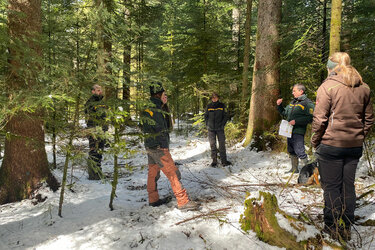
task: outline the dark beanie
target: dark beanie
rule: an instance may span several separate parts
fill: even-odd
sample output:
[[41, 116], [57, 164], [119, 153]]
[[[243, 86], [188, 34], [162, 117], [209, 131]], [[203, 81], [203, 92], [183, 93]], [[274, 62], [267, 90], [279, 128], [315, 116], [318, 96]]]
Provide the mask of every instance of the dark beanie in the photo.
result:
[[153, 95], [160, 93], [163, 93], [165, 91], [161, 83], [159, 82], [155, 82], [157, 83], [152, 82], [150, 86], [150, 94]]

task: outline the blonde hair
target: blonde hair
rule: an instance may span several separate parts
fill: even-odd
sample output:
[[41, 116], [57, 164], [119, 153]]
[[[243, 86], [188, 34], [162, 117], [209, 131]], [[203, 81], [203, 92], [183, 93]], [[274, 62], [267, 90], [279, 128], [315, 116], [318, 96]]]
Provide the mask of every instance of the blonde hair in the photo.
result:
[[342, 52], [336, 52], [331, 56], [329, 58], [333, 63], [338, 63], [338, 65], [331, 70], [335, 72], [339, 75], [343, 77], [344, 83], [350, 85], [351, 85], [353, 88], [358, 81], [359, 79], [360, 84], [364, 84], [361, 76], [357, 70], [352, 66], [350, 65], [351, 61], [349, 56], [348, 53]]

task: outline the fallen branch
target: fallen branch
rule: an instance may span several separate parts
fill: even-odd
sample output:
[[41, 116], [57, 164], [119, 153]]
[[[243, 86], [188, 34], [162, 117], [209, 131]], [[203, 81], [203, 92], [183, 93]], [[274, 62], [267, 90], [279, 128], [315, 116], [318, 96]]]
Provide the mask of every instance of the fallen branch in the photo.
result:
[[195, 216], [192, 217], [176, 223], [175, 225], [178, 225], [195, 219], [211, 215], [216, 213], [217, 212], [225, 211], [230, 209], [232, 207], [226, 207], [228, 208], [223, 208], [211, 211], [207, 213], [202, 214]]
[[362, 199], [371, 194], [375, 191], [373, 190], [369, 190], [371, 191], [368, 191], [359, 196], [357, 199], [358, 200]]
[[300, 184], [294, 184], [276, 183], [261, 183], [257, 184], [241, 184], [233, 185], [223, 186], [227, 188], [238, 187], [254, 187], [261, 186], [266, 187], [271, 186], [288, 187], [303, 186]]

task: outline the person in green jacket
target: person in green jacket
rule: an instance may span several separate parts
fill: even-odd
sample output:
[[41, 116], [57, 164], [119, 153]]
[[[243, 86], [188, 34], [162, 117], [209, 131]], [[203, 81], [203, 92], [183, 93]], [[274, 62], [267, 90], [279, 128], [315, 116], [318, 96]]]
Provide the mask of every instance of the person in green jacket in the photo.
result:
[[292, 92], [294, 98], [290, 104], [284, 108], [281, 104], [282, 104], [283, 99], [278, 99], [276, 103], [277, 103], [277, 108], [279, 112], [293, 127], [292, 133], [292, 137], [287, 139], [287, 148], [290, 155], [291, 159], [292, 168], [285, 173], [291, 173], [298, 172], [298, 166], [303, 166], [308, 163], [308, 159], [307, 155], [305, 151], [304, 142], [304, 137], [306, 130], [307, 125], [312, 122], [313, 117], [314, 105], [312, 101], [308, 98], [305, 93], [306, 89], [304, 85], [300, 84], [294, 84]]

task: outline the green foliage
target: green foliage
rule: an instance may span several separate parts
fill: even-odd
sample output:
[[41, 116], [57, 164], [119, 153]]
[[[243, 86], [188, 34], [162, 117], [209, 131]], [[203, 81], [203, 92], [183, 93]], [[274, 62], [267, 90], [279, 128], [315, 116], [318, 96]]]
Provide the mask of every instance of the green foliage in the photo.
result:
[[241, 128], [241, 124], [239, 123], [228, 122], [225, 127], [226, 143], [229, 145], [233, 145], [239, 142], [243, 139], [245, 131]]
[[279, 135], [278, 137], [278, 125], [276, 124], [268, 131], [254, 131], [253, 138], [253, 139], [250, 145], [251, 150], [256, 150], [257, 152], [262, 151], [270, 151], [272, 150], [281, 151], [280, 146], [283, 147], [283, 143], [281, 142], [282, 138], [281, 139]]
[[[241, 139], [246, 124], [238, 124], [241, 89], [245, 13], [246, 1], [201, 1], [173, 0], [163, 1], [155, 0], [133, 1], [106, 0], [98, 7], [94, 1], [60, 0], [42, 1], [42, 35], [34, 39], [43, 52], [41, 58], [21, 42], [10, 38], [8, 30], [7, 1], [0, 1], [0, 133], [4, 135], [4, 127], [11, 116], [21, 112], [37, 113], [45, 123], [47, 133], [56, 135], [60, 138], [59, 147], [66, 152], [71, 151], [73, 160], [82, 158], [81, 148], [69, 148], [65, 142], [73, 129], [75, 138], [84, 138], [88, 133], [72, 122], [77, 107], [82, 110], [83, 102], [90, 94], [90, 87], [97, 83], [120, 94], [124, 85], [131, 86], [131, 100], [118, 101], [116, 95], [107, 100], [111, 108], [123, 106], [125, 111], [112, 110], [109, 122], [123, 133], [124, 124], [128, 124], [131, 116], [135, 123], [140, 112], [148, 105], [148, 87], [151, 81], [161, 81], [168, 93], [171, 111], [175, 119], [183, 118], [185, 114], [195, 115], [193, 125], [202, 136], [206, 130], [201, 113], [208, 103], [210, 94], [214, 91], [220, 93], [222, 101], [226, 104], [233, 123], [227, 123], [226, 132], [229, 143], [235, 143]], [[323, 2], [312, 0], [303, 1], [285, 0], [283, 4], [283, 18], [280, 28], [281, 77], [280, 82], [281, 95], [288, 100], [291, 96], [291, 87], [296, 83], [304, 83], [308, 89], [308, 96], [313, 100], [317, 88], [326, 75], [325, 63], [328, 55], [328, 43], [330, 11], [328, 3], [326, 26], [328, 30], [323, 35]], [[371, 0], [344, 0], [342, 48], [351, 54], [353, 64], [363, 76], [364, 80], [374, 87], [375, 56], [374, 23], [375, 3]], [[22, 67], [16, 72], [25, 80], [23, 88], [9, 88], [9, 48], [17, 49], [22, 52]], [[255, 135], [262, 139], [251, 148], [258, 150], [269, 150], [281, 145], [276, 126], [269, 131], [255, 131]], [[252, 17], [251, 49], [250, 66], [253, 62], [256, 30], [257, 10], [255, 1]], [[104, 73], [99, 70], [98, 56], [103, 50], [103, 39], [110, 43], [110, 54], [105, 54]], [[232, 12], [236, 7], [240, 12], [240, 34], [236, 34]], [[111, 145], [110, 154], [118, 154], [128, 146], [119, 143]], [[128, 69], [123, 55], [128, 47], [131, 51], [131, 61]], [[130, 74], [130, 83], [125, 81], [124, 74]], [[113, 143], [114, 135], [107, 134], [108, 139]], [[83, 112], [79, 112], [78, 120], [84, 119]]]
[[204, 113], [199, 113], [201, 114], [196, 115], [192, 118], [191, 119], [193, 122], [192, 126], [196, 128], [197, 132], [196, 135], [201, 136], [207, 136], [207, 130], [206, 125], [204, 119]]

